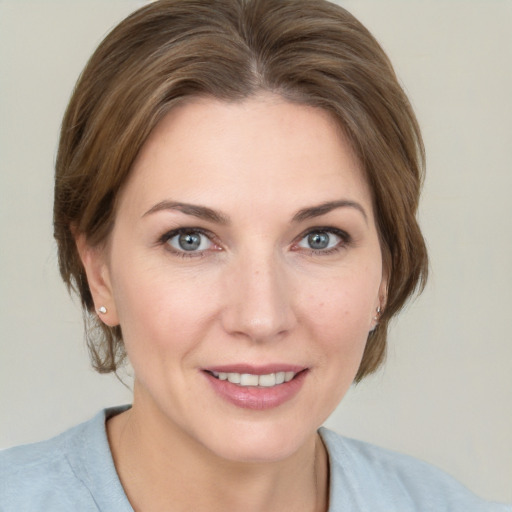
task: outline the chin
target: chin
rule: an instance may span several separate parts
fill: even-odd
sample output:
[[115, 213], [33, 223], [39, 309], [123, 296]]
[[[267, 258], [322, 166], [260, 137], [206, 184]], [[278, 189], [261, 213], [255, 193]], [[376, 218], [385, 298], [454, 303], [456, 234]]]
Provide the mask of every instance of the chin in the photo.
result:
[[212, 437], [212, 431], [208, 432], [209, 442], [204, 443], [211, 451], [221, 458], [235, 462], [254, 463], [265, 463], [278, 462], [289, 458], [314, 441], [317, 429], [313, 427], [307, 429], [304, 424], [295, 430], [291, 428], [288, 420], [285, 426], [279, 422], [259, 422], [232, 422], [229, 426], [219, 427], [216, 435]]

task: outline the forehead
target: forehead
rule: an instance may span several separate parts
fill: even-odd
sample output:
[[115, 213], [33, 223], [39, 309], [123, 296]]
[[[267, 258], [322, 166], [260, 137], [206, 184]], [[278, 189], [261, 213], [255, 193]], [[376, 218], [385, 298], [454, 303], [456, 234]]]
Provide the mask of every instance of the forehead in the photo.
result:
[[141, 203], [141, 208], [165, 199], [202, 203], [216, 208], [238, 202], [242, 206], [248, 201], [263, 208], [277, 205], [295, 207], [298, 202], [312, 203], [346, 198], [366, 203], [371, 211], [371, 195], [360, 164], [345, 136], [333, 117], [324, 110], [287, 101], [278, 96], [267, 94], [242, 101], [229, 103], [211, 98], [197, 98], [172, 109], [155, 128], [141, 150], [134, 164], [129, 181], [123, 193], [123, 200], [128, 196], [131, 202]]

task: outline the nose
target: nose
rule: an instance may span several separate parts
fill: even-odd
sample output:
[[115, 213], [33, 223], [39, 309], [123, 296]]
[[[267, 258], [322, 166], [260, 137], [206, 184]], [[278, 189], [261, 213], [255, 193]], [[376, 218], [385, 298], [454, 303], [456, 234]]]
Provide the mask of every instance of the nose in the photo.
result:
[[291, 331], [297, 322], [292, 302], [293, 291], [283, 263], [274, 255], [265, 256], [253, 254], [241, 257], [226, 270], [225, 306], [222, 315], [223, 328], [232, 335], [248, 339], [260, 343], [272, 341], [281, 338]]

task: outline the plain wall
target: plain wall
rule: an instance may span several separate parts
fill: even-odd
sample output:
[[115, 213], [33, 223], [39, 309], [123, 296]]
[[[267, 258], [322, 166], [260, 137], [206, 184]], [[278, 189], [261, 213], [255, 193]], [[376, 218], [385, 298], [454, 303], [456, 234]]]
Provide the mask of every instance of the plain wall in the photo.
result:
[[[512, 502], [512, 338], [510, 331], [512, 303], [512, 178], [510, 152], [512, 144], [512, 1], [508, 0], [351, 0], [339, 1], [367, 25], [388, 52], [419, 116], [428, 153], [427, 179], [420, 214], [431, 257], [431, 279], [423, 296], [412, 304], [392, 326], [388, 359], [384, 369], [352, 390], [327, 423], [338, 432], [420, 457], [450, 472], [478, 494], [491, 499]], [[0, 448], [45, 438], [92, 416], [99, 408], [130, 401], [130, 392], [113, 376], [99, 376], [90, 369], [83, 339], [80, 309], [70, 299], [59, 278], [51, 223], [53, 166], [60, 122], [75, 80], [91, 52], [110, 28], [144, 1], [140, 0], [0, 0], [0, 411]]]

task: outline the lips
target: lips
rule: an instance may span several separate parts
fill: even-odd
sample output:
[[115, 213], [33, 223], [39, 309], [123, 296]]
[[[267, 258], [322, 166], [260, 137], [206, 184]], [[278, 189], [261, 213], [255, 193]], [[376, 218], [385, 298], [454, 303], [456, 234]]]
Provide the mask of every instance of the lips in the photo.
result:
[[214, 377], [220, 380], [226, 380], [234, 384], [244, 387], [254, 386], [259, 387], [273, 387], [291, 381], [296, 375], [296, 373], [291, 371], [286, 372], [282, 371], [278, 372], [260, 375], [248, 373], [224, 372], [210, 372]]
[[277, 407], [292, 399], [300, 390], [308, 372], [307, 368], [291, 365], [269, 365], [261, 367], [256, 367], [245, 365], [232, 365], [204, 369], [203, 373], [214, 390], [221, 398], [238, 407], [256, 410], [262, 410]]

